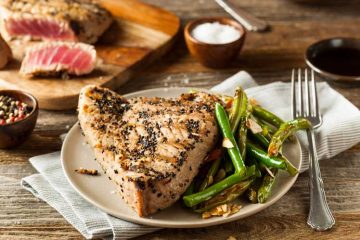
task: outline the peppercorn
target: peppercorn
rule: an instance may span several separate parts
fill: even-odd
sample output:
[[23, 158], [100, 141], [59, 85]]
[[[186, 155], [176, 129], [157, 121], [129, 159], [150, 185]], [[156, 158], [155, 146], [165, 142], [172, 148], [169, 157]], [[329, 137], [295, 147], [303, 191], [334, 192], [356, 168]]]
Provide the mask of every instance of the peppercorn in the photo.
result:
[[13, 123], [17, 121], [19, 121], [27, 117], [30, 113], [32, 109], [32, 108], [27, 105], [27, 104], [17, 100], [12, 97], [5, 95], [0, 95], [0, 125], [3, 125]]

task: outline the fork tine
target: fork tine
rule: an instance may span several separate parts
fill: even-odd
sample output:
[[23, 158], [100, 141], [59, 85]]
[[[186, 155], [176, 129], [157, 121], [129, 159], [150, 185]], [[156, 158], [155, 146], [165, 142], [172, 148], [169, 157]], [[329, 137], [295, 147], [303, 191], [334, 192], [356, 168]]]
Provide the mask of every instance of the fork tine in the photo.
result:
[[302, 98], [303, 100], [302, 82], [302, 73], [301, 69], [298, 69], [298, 102], [299, 104], [298, 115], [301, 116], [303, 115], [303, 103]]
[[305, 87], [304, 85], [305, 91], [305, 100], [304, 98], [305, 104], [305, 109], [304, 116], [306, 117], [311, 116], [311, 111], [310, 113], [311, 108], [310, 103], [311, 105], [311, 101], [309, 91], [309, 86], [308, 75], [308, 71], [306, 68], [304, 72], [305, 76]]
[[295, 77], [295, 69], [292, 69], [291, 82], [291, 90], [292, 106], [292, 114], [294, 120], [296, 117], [296, 92], [295, 88], [296, 90]]
[[312, 89], [313, 105], [313, 111], [314, 117], [320, 117], [319, 109], [318, 104], [318, 99], [317, 92], [316, 83], [314, 75], [314, 71], [312, 69], [311, 71], [311, 75]]

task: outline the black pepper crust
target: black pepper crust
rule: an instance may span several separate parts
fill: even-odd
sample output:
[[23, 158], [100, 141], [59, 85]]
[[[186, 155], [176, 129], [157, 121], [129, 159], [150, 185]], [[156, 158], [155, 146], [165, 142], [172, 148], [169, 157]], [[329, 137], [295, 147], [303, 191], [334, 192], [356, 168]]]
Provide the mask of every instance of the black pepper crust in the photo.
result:
[[[181, 169], [188, 157], [188, 152], [196, 147], [197, 143], [203, 142], [203, 138], [210, 135], [209, 130], [204, 127], [208, 121], [214, 122], [214, 105], [215, 99], [205, 101], [196, 94], [183, 94], [179, 99], [149, 98], [142, 97], [130, 99], [129, 101], [110, 91], [107, 91], [101, 88], [94, 88], [90, 94], [90, 98], [96, 107], [101, 116], [94, 122], [92, 127], [111, 136], [114, 140], [114, 144], [109, 145], [106, 149], [116, 155], [121, 155], [120, 164], [120, 168], [144, 175], [147, 180], [139, 178], [127, 178], [127, 180], [135, 182], [138, 189], [143, 190], [146, 186], [145, 182], [152, 180], [160, 180], [171, 181]], [[176, 147], [176, 155], [170, 158], [162, 156], [158, 146], [166, 146], [166, 144]], [[167, 162], [170, 168], [158, 170], [152, 163], [153, 160]], [[164, 129], [171, 133], [168, 135], [164, 135]], [[173, 134], [179, 137], [169, 138]], [[156, 188], [151, 190], [156, 193]], [[189, 171], [193, 171], [190, 166]], [[138, 107], [140, 102], [141, 107]], [[104, 118], [103, 115], [108, 116]]]

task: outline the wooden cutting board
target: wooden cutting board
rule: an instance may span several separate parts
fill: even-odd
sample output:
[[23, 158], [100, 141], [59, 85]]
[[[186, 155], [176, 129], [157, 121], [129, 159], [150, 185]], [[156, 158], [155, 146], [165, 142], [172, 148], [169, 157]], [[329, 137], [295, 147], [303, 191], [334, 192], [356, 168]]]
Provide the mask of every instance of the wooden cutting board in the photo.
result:
[[100, 4], [111, 12], [115, 19], [114, 23], [110, 28], [101, 38], [95, 46], [97, 51], [98, 57], [96, 69], [89, 75], [81, 77], [73, 77], [69, 79], [51, 78], [40, 78], [30, 79], [20, 75], [19, 71], [25, 48], [30, 46], [35, 43], [21, 43], [17, 39], [9, 43], [14, 53], [14, 60], [4, 69], [0, 71], [0, 88], [11, 89], [19, 89], [33, 94], [39, 101], [40, 108], [44, 109], [57, 110], [70, 109], [76, 107], [80, 90], [84, 86], [90, 84], [95, 84], [115, 89], [130, 79], [134, 72], [139, 71], [147, 65], [162, 56], [171, 46], [180, 28], [180, 19], [172, 13], [157, 7], [142, 3], [137, 0], [99, 0]]

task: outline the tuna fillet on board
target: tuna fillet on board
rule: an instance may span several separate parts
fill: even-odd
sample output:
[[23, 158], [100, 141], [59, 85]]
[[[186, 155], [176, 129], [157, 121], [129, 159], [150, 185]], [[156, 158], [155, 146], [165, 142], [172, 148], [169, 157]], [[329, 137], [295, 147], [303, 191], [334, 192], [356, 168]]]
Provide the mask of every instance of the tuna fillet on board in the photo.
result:
[[108, 11], [89, 0], [0, 0], [1, 33], [8, 40], [12, 38], [28, 38], [36, 40], [47, 40], [76, 41], [90, 43], [95, 43], [98, 39], [112, 23], [112, 16]]
[[175, 203], [185, 191], [199, 171], [200, 166], [209, 152], [214, 148], [218, 134], [218, 129], [214, 112], [214, 107], [217, 100], [214, 96], [204, 93], [194, 93], [184, 94], [176, 99], [152, 98], [141, 97], [128, 100], [109, 90], [94, 86], [88, 86], [83, 88], [80, 94], [78, 107], [80, 124], [87, 141], [93, 149], [97, 160], [111, 180], [115, 183], [122, 198], [141, 216], [146, 216], [168, 207]]
[[57, 42], [43, 42], [45, 43], [40, 43], [28, 48], [27, 50], [21, 66], [20, 73], [27, 76], [52, 76], [62, 74], [76, 75], [78, 76], [90, 73], [95, 68], [96, 60], [96, 51], [93, 46], [83, 43]]

